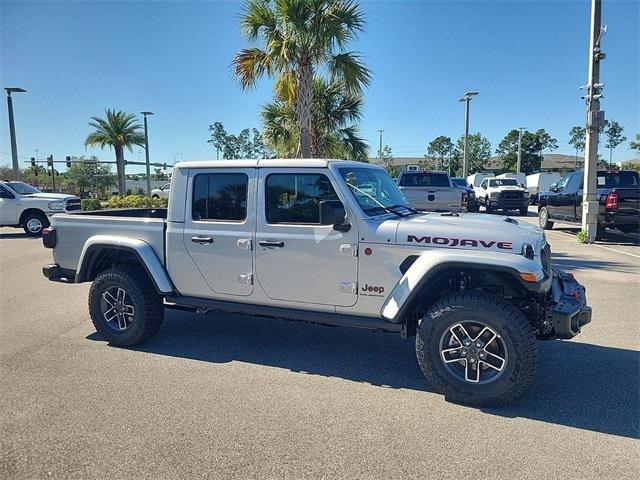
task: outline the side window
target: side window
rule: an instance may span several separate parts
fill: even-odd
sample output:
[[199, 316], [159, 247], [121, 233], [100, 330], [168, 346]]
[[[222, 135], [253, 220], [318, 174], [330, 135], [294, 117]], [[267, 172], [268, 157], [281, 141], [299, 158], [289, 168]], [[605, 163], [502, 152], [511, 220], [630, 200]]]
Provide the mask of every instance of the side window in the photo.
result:
[[192, 220], [242, 221], [246, 219], [248, 179], [247, 175], [242, 173], [207, 173], [194, 176], [193, 185]]
[[319, 205], [322, 200], [337, 200], [338, 198], [329, 179], [324, 174], [311, 174], [291, 173], [289, 174], [269, 174], [266, 179], [266, 218], [268, 223], [273, 224], [285, 223], [292, 224], [319, 224]]
[[12, 199], [10, 198], [15, 198], [13, 194], [3, 186], [0, 185], [0, 198], [7, 198]]

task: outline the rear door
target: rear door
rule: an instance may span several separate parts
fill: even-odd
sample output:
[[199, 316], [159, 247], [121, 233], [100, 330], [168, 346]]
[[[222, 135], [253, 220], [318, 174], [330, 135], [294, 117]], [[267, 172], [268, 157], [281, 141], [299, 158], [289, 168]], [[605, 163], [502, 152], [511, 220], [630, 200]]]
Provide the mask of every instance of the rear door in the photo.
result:
[[327, 169], [304, 169], [260, 168], [258, 195], [258, 218], [256, 232], [256, 277], [267, 296], [276, 300], [337, 306], [353, 306], [357, 299], [357, 222], [347, 216], [347, 221], [353, 226], [346, 232], [334, 230], [333, 225], [319, 225], [319, 203], [324, 200], [341, 200], [346, 207], [345, 199], [340, 197], [333, 185]]
[[249, 168], [195, 169], [190, 171], [187, 195], [190, 211], [186, 211], [183, 238], [184, 245], [196, 266], [206, 281], [212, 293], [243, 296], [251, 295], [253, 288], [253, 267], [252, 246], [253, 228], [255, 216], [254, 209], [250, 207], [255, 195], [255, 169]]

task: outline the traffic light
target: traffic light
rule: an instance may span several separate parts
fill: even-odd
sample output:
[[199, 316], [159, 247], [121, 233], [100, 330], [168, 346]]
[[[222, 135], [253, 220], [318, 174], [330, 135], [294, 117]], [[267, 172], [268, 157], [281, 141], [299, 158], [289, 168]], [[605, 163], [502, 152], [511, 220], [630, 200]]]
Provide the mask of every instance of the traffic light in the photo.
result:
[[47, 157], [47, 166], [50, 167], [50, 171], [48, 168], [48, 175], [51, 176], [54, 169], [53, 166], [53, 155], [49, 155], [51, 156]]
[[33, 168], [37, 167], [36, 166], [36, 162], [35, 157], [31, 157], [30, 160], [32, 169]]
[[71, 156], [66, 156], [66, 165], [68, 169], [71, 168]]

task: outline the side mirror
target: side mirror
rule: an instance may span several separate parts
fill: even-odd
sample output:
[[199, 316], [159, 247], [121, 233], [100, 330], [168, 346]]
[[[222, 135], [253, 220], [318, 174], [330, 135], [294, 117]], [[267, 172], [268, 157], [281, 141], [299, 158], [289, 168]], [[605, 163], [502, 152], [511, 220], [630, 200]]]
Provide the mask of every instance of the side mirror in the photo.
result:
[[325, 225], [333, 225], [334, 230], [343, 231], [347, 231], [350, 229], [350, 225], [344, 223], [346, 216], [346, 211], [341, 201], [337, 200], [326, 200], [320, 202], [319, 206], [320, 212], [320, 224]]
[[557, 192], [558, 190], [558, 188], [557, 183], [554, 183], [550, 185], [549, 190], [552, 192]]

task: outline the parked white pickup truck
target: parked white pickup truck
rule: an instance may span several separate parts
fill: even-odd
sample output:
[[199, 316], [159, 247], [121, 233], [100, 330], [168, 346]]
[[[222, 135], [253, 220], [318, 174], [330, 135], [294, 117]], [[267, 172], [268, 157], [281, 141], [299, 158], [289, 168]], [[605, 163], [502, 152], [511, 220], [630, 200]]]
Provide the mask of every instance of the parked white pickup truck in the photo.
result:
[[483, 205], [488, 213], [498, 210], [508, 211], [511, 210], [517, 210], [520, 215], [526, 216], [528, 212], [529, 198], [529, 192], [514, 178], [484, 178], [479, 186], [474, 188], [479, 205]]
[[53, 248], [53, 263], [43, 267], [44, 276], [54, 281], [93, 282], [89, 294], [89, 312], [96, 330], [115, 346], [134, 346], [159, 331], [165, 308], [234, 312], [401, 333], [402, 337], [416, 336], [416, 353], [421, 369], [435, 388], [454, 401], [477, 405], [493, 405], [513, 402], [530, 386], [535, 374], [538, 352], [536, 339], [571, 338], [592, 319], [583, 287], [570, 275], [551, 268], [550, 248], [541, 229], [509, 218], [477, 214], [421, 213], [413, 210], [388, 173], [380, 167], [360, 162], [318, 160], [238, 160], [178, 163], [174, 168], [168, 210], [113, 210], [56, 215], [43, 236], [44, 247]]
[[15, 181], [10, 182], [0, 181], [0, 226], [22, 227], [28, 236], [40, 236], [44, 227], [49, 226], [51, 216], [56, 213], [73, 211], [81, 209], [81, 199], [72, 195], [49, 193], [44, 193], [32, 186], [23, 182]]
[[415, 209], [424, 211], [447, 212], [464, 212], [467, 208], [467, 193], [453, 184], [447, 172], [437, 171], [411, 171], [403, 170], [398, 179], [398, 184], [402, 192], [406, 198]]

